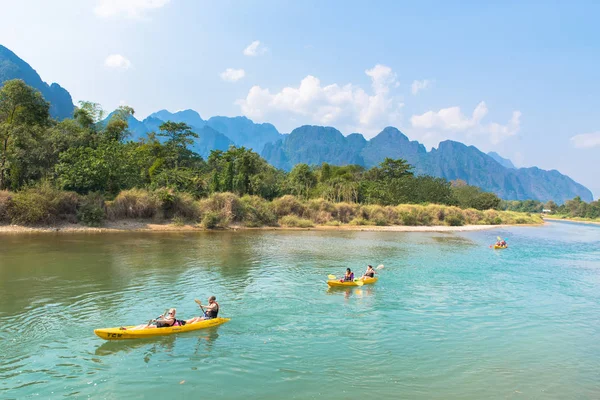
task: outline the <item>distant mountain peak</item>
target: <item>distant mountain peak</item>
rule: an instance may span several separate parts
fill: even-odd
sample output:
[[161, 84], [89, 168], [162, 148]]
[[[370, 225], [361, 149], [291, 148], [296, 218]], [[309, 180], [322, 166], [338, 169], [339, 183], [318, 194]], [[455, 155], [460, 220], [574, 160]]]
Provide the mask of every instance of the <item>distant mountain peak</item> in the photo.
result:
[[486, 153], [492, 158], [503, 166], [510, 169], [517, 169], [514, 165], [511, 160], [504, 158], [497, 153], [493, 151]]
[[13, 52], [4, 46], [0, 45], [0, 86], [6, 81], [14, 79], [21, 79], [28, 85], [38, 90], [42, 95], [50, 104], [50, 113], [53, 118], [62, 119], [72, 117], [74, 109], [73, 101], [69, 92], [56, 83], [49, 85], [43, 81], [37, 72], [26, 62], [20, 58]]

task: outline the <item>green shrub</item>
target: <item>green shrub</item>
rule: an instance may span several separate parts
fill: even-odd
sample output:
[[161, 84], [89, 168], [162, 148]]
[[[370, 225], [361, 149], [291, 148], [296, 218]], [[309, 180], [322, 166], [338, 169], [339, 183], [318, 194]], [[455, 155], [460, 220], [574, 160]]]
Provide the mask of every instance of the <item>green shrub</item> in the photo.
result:
[[17, 224], [50, 224], [62, 220], [72, 222], [76, 222], [77, 208], [79, 199], [77, 194], [70, 192], [65, 192], [54, 188], [48, 183], [43, 183], [38, 186], [15, 193], [12, 197], [10, 203], [10, 207], [8, 211], [11, 221]]
[[275, 213], [278, 217], [281, 217], [291, 215], [295, 215], [299, 217], [303, 217], [306, 210], [306, 207], [295, 197], [291, 195], [287, 195], [273, 200], [273, 205]]
[[205, 213], [202, 219], [202, 220], [201, 224], [203, 228], [208, 229], [213, 229], [221, 227], [223, 222], [220, 214], [216, 212], [210, 211], [206, 213]]
[[306, 228], [313, 227], [314, 225], [312, 221], [305, 219], [299, 217], [294, 215], [287, 215], [280, 218], [279, 223], [280, 225], [289, 227], [293, 227]]
[[216, 213], [219, 215], [220, 223], [225, 226], [235, 222], [240, 222], [244, 220], [244, 206], [237, 195], [227, 192], [221, 193], [213, 193], [209, 198], [201, 200], [199, 204], [200, 214], [203, 216], [201, 220], [204, 220], [204, 216], [208, 213]]
[[104, 199], [102, 195], [98, 193], [91, 193], [83, 197], [81, 204], [77, 212], [77, 217], [80, 222], [88, 226], [99, 226], [103, 223], [105, 216], [105, 208]]
[[399, 215], [399, 219], [401, 224], [407, 226], [416, 226], [418, 225], [418, 221], [416, 213], [412, 212], [401, 211]]
[[464, 217], [461, 218], [461, 215], [450, 215], [452, 216], [447, 216], [445, 219], [446, 224], [449, 226], [463, 226], [464, 224]]
[[362, 226], [365, 225], [369, 225], [369, 221], [361, 217], [356, 217], [350, 221], [349, 224], [352, 225]]
[[527, 224], [531, 222], [526, 218], [520, 217], [518, 218], [516, 218], [515, 223], [518, 224]]
[[162, 206], [161, 200], [155, 193], [142, 189], [131, 189], [120, 192], [114, 200], [106, 203], [107, 207], [107, 212], [108, 218], [112, 220], [130, 218], [152, 218], [161, 216]]
[[356, 215], [359, 209], [359, 206], [355, 204], [342, 202], [343, 203], [338, 203], [334, 204], [335, 210], [332, 214], [333, 218], [343, 223], [349, 223]]
[[245, 195], [240, 200], [244, 208], [244, 218], [243, 222], [245, 226], [250, 227], [273, 226], [277, 226], [277, 217], [273, 209], [272, 203], [258, 196]]
[[342, 224], [338, 221], [336, 220], [332, 220], [327, 222], [324, 224], [327, 226], [339, 226]]

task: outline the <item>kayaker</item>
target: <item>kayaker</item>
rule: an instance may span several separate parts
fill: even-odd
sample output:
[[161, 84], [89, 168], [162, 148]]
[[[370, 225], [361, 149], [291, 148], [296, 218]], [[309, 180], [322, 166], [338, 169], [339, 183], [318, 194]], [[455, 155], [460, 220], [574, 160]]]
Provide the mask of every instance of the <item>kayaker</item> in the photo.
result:
[[363, 280], [367, 278], [374, 278], [374, 276], [376, 272], [371, 265], [368, 265], [367, 269], [363, 276], [360, 278]]
[[[209, 304], [205, 307], [204, 312], [204, 316], [200, 317], [197, 317], [184, 321], [188, 324], [203, 320], [213, 319], [218, 317], [219, 307], [220, 307], [216, 300], [216, 296], [211, 296], [207, 299]], [[199, 301], [197, 301], [201, 308], [202, 306]]]
[[[167, 315], [161, 315], [155, 320], [151, 320], [148, 324], [135, 326], [137, 327], [130, 328], [127, 330], [132, 330], [149, 329], [160, 328], [176, 326], [176, 324], [185, 325], [186, 321], [179, 321], [175, 318], [176, 314], [176, 308], [172, 308], [168, 310]], [[125, 330], [128, 328], [121, 327], [120, 330]]]
[[341, 282], [345, 282], [354, 281], [354, 275], [350, 268], [347, 268], [344, 277], [339, 281]]

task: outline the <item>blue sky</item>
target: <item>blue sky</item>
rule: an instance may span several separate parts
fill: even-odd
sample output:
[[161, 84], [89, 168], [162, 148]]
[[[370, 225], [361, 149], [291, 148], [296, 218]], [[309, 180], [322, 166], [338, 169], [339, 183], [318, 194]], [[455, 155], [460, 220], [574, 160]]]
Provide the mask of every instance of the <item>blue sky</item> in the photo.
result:
[[46, 82], [59, 82], [77, 100], [99, 101], [108, 111], [123, 103], [133, 106], [139, 119], [159, 109], [195, 109], [205, 118], [216, 115], [246, 115], [258, 122], [271, 122], [283, 133], [303, 124], [332, 125], [346, 134], [359, 131], [370, 138], [389, 124], [398, 127], [410, 138], [435, 148], [440, 140], [451, 139], [474, 145], [484, 151], [496, 151], [519, 166], [538, 166], [545, 169], [557, 169], [590, 188], [598, 199], [600, 188], [597, 172], [600, 155], [600, 45], [599, 2], [482, 1], [402, 1], [170, 0], [29, 0], [3, 5], [0, 42], [33, 66]]

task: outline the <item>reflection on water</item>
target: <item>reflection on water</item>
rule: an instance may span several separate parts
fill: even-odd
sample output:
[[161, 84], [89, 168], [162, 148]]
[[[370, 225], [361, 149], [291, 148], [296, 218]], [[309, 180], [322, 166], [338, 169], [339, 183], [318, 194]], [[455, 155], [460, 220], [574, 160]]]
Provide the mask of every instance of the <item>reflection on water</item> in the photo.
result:
[[[598, 378], [600, 293], [600, 229], [562, 224], [549, 224], [541, 228], [504, 228], [492, 231], [453, 233], [337, 232], [210, 232], [189, 234], [11, 235], [0, 238], [0, 398], [50, 397], [143, 398], [154, 396], [166, 387], [171, 398], [196, 398], [210, 387], [210, 396], [221, 399], [358, 398], [464, 399], [469, 398], [600, 398]], [[199, 314], [194, 298], [203, 300], [215, 294], [221, 306], [220, 315], [233, 320], [217, 328], [149, 339], [106, 342], [93, 335], [94, 328], [138, 324], [174, 305], [182, 320]], [[347, 266], [360, 275], [367, 264], [384, 264], [376, 284], [357, 287], [327, 288], [327, 274], [342, 274]], [[496, 253], [488, 248], [498, 235], [509, 239], [512, 248]]]

